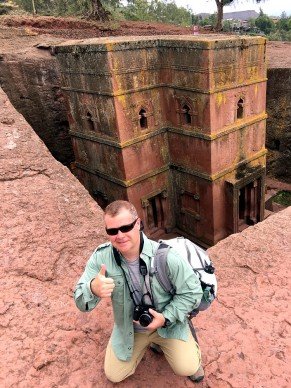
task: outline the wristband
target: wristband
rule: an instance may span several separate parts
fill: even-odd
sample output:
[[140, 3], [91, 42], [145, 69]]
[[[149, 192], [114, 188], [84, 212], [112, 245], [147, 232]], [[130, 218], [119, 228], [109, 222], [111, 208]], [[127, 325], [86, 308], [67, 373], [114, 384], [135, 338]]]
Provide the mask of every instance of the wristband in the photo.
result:
[[170, 325], [171, 325], [171, 323], [169, 319], [165, 318], [165, 322], [163, 326], [161, 327], [166, 328]]

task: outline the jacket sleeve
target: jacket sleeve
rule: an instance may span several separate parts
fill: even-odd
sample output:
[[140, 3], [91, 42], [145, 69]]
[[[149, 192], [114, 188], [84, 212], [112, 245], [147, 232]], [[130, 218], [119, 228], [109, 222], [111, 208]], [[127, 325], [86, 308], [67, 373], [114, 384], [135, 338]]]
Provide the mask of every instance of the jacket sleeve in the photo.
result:
[[93, 294], [91, 290], [90, 285], [91, 281], [95, 278], [99, 271], [101, 266], [98, 262], [98, 254], [96, 249], [89, 259], [87, 263], [84, 271], [81, 277], [77, 283], [75, 287], [74, 294], [74, 298], [76, 305], [78, 309], [85, 312], [94, 309], [99, 302], [100, 298]]
[[167, 263], [169, 273], [169, 277], [176, 291], [171, 301], [165, 307], [162, 313], [171, 323], [175, 323], [177, 321], [183, 322], [188, 313], [189, 313], [200, 304], [203, 293], [200, 282], [197, 275], [193, 271], [190, 264], [181, 258], [177, 257], [178, 255], [173, 248], [168, 252]]

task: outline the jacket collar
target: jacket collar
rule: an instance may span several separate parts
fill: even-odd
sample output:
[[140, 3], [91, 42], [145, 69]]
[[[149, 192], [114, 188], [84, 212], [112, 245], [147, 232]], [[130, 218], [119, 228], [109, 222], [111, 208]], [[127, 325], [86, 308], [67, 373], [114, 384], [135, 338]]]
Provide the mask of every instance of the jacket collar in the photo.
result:
[[144, 241], [142, 252], [141, 251], [140, 257], [144, 259], [149, 259], [153, 256], [154, 252], [154, 248], [153, 241], [147, 238], [147, 236], [143, 233], [142, 233]]

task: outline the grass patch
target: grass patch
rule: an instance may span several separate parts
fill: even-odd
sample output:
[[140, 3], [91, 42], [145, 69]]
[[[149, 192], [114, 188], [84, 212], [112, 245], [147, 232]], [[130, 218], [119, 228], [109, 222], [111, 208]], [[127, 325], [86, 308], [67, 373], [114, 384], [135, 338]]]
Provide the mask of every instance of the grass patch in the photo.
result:
[[273, 198], [272, 201], [282, 205], [285, 206], [291, 206], [291, 191], [285, 190], [281, 190], [283, 191], [279, 191]]

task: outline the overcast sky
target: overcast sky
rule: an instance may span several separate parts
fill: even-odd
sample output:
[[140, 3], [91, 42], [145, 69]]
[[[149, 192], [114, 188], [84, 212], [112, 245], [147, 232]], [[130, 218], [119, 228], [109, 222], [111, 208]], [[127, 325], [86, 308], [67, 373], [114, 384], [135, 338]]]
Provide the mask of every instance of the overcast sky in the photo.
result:
[[[224, 7], [224, 12], [230, 12], [246, 10], [256, 10], [258, 13], [261, 6], [264, 13], [270, 16], [280, 16], [284, 10], [288, 16], [291, 16], [291, 0], [269, 0], [261, 1], [261, 4], [256, 4], [255, 0], [235, 0], [233, 5], [227, 6]], [[195, 14], [202, 13], [213, 13], [217, 11], [215, 0], [175, 0], [177, 5], [186, 7], [188, 5], [192, 9]]]

